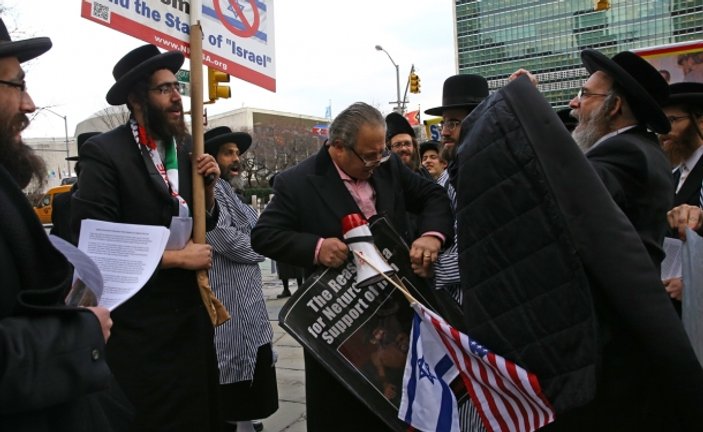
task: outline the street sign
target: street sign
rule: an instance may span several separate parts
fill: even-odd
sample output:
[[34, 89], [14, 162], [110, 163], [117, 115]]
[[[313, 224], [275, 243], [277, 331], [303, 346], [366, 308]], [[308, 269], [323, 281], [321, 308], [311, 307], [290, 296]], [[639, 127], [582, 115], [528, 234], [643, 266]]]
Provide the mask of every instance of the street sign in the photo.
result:
[[190, 83], [187, 83], [179, 81], [179, 93], [184, 96], [190, 97]]
[[178, 81], [182, 83], [190, 83], [190, 71], [182, 69], [179, 69], [176, 73], [175, 75], [177, 80]]

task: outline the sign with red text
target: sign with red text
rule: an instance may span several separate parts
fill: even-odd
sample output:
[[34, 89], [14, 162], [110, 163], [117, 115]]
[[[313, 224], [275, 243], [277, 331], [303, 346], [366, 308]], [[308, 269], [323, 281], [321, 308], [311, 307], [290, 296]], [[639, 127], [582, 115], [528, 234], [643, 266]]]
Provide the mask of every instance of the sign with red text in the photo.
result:
[[[202, 0], [203, 64], [271, 91], [276, 91], [275, 66], [273, 0]], [[178, 50], [190, 57], [190, 2], [183, 0], [82, 0], [81, 16], [87, 19], [168, 50]]]
[[701, 40], [662, 45], [654, 47], [632, 50], [642, 57], [655, 67], [670, 84], [681, 82], [698, 82], [703, 83], [703, 40]]

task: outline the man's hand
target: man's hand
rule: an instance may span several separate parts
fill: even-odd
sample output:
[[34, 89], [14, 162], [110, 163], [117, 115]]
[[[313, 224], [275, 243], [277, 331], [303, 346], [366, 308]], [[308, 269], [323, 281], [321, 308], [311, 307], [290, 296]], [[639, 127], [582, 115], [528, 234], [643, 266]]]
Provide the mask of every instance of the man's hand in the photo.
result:
[[216, 159], [211, 155], [206, 153], [199, 155], [196, 159], [196, 169], [198, 173], [205, 178], [206, 209], [212, 209], [215, 204], [214, 193], [215, 181], [220, 175], [220, 169]]
[[349, 249], [346, 243], [337, 238], [333, 237], [324, 239], [321, 245], [318, 257], [318, 262], [327, 267], [335, 268], [341, 266], [347, 259], [349, 253]]
[[687, 226], [697, 232], [703, 224], [703, 211], [697, 206], [692, 206], [687, 204], [683, 204], [674, 208], [667, 213], [667, 219], [671, 228], [678, 230], [679, 237], [683, 240], [685, 240], [685, 230]]
[[683, 283], [682, 278], [672, 278], [663, 281], [664, 286], [666, 291], [670, 296], [673, 299], [677, 300], [682, 301], [682, 296], [684, 284]]
[[414, 272], [421, 277], [427, 277], [431, 275], [432, 271], [432, 265], [437, 259], [441, 245], [440, 239], [434, 236], [429, 235], [425, 236], [421, 236], [412, 243], [410, 250], [410, 256], [411, 266]]
[[98, 306], [93, 307], [86, 307], [86, 309], [90, 310], [96, 317], [99, 321], [105, 342], [107, 342], [109, 338], [111, 333], [111, 329], [113, 322], [110, 317], [110, 313], [108, 309]]
[[508, 81], [511, 82], [521, 76], [527, 76], [532, 84], [536, 87], [538, 83], [538, 80], [536, 76], [528, 71], [524, 69], [520, 68], [509, 76]]
[[212, 265], [212, 246], [208, 244], [203, 244], [195, 243], [191, 239], [182, 250], [165, 250], [161, 264], [161, 268], [181, 268], [191, 270], [209, 269]]

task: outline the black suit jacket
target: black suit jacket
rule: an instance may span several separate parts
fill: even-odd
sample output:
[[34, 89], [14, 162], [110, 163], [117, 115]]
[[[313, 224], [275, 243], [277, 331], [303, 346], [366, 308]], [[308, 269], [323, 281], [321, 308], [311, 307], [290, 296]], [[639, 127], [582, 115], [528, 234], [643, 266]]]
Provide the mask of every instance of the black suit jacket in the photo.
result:
[[[145, 286], [131, 298], [112, 312], [112, 335], [108, 343], [108, 361], [118, 381], [136, 408], [135, 428], [141, 430], [217, 430], [217, 365], [213, 342], [214, 332], [199, 295], [195, 272], [181, 268], [157, 269]], [[172, 216], [178, 215], [178, 202], [171, 194], [144, 147], [138, 147], [128, 125], [123, 125], [109, 132], [90, 138], [80, 149], [81, 164], [80, 187], [72, 199], [71, 212], [73, 229], [78, 233], [81, 220], [88, 218], [123, 223], [170, 226]], [[188, 141], [178, 149], [179, 192], [192, 209], [190, 147]], [[212, 216], [207, 219], [206, 226], [211, 229], [218, 216], [217, 206]]]
[[[682, 186], [678, 192], [674, 197], [673, 207], [685, 204], [700, 206], [700, 194], [703, 181], [703, 158], [702, 156], [684, 181]], [[675, 183], [673, 187], [677, 187]]]
[[659, 269], [664, 255], [662, 244], [667, 231], [666, 212], [672, 208], [672, 195], [673, 185], [669, 162], [660, 147], [655, 135], [642, 127], [636, 127], [604, 140], [585, 154], [587, 158], [617, 205], [625, 214], [639, 235], [657, 269]]
[[[308, 273], [312, 271], [315, 249], [319, 238], [337, 237], [342, 238], [342, 218], [351, 213], [362, 213], [341, 180], [328, 152], [328, 147], [323, 146], [318, 154], [277, 175], [274, 187], [275, 195], [262, 214], [252, 233], [252, 245], [256, 251], [275, 260], [290, 263], [307, 269]], [[449, 201], [444, 190], [433, 182], [414, 173], [405, 166], [397, 156], [392, 155], [390, 159], [375, 170], [370, 181], [376, 193], [376, 208], [378, 216], [386, 216], [398, 232], [409, 242], [413, 240], [405, 215], [406, 211], [419, 215], [418, 232], [436, 231], [444, 235], [447, 243], [453, 238], [452, 216]]]
[[[341, 220], [346, 214], [362, 212], [344, 185], [329, 155], [327, 146], [323, 146], [318, 154], [277, 175], [274, 186], [275, 195], [262, 214], [252, 233], [251, 239], [254, 250], [273, 259], [304, 267], [308, 273], [312, 271], [315, 249], [320, 238], [337, 237], [342, 238]], [[419, 232], [436, 231], [442, 233], [449, 242], [453, 236], [453, 220], [447, 195], [440, 186], [414, 173], [404, 165], [397, 156], [392, 155], [390, 159], [375, 170], [370, 181], [376, 193], [376, 209], [378, 214], [387, 217], [393, 225], [407, 240], [411, 240], [405, 210], [419, 214]], [[319, 364], [306, 349], [305, 356], [307, 426], [309, 432], [348, 431], [387, 431], [387, 426]]]

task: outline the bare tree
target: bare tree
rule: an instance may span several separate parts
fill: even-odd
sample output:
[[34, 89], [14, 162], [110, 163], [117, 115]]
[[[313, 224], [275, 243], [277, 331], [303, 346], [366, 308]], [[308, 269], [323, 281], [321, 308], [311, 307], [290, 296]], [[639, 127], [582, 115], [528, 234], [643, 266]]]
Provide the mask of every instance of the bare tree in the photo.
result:
[[128, 121], [130, 114], [129, 110], [125, 106], [122, 105], [118, 106], [108, 106], [96, 113], [95, 117], [99, 119], [101, 124], [107, 127], [105, 130], [111, 130], [119, 126], [123, 125]]

